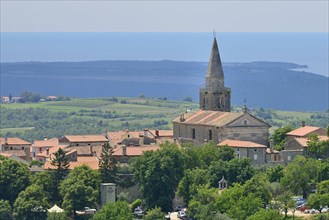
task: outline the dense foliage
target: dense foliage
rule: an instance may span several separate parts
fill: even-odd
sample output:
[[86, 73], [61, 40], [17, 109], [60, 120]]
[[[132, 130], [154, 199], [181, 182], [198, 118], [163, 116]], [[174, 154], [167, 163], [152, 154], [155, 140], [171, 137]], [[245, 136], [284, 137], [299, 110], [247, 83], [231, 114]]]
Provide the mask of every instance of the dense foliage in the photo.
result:
[[184, 172], [185, 166], [186, 157], [183, 152], [176, 145], [170, 144], [166, 144], [161, 147], [161, 149], [154, 152], [145, 152], [142, 156], [137, 159], [133, 165], [134, 169], [135, 180], [140, 184], [141, 192], [145, 200], [146, 207], [148, 208], [161, 207], [163, 211], [168, 211], [172, 210], [172, 201], [175, 196], [175, 192], [179, 182]]

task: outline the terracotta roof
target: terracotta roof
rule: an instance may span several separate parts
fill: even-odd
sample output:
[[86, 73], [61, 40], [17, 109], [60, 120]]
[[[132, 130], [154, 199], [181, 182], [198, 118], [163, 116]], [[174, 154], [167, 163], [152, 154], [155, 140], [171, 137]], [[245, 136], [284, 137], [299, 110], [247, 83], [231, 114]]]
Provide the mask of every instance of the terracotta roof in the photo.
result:
[[[83, 156], [79, 157], [77, 157], [77, 161], [71, 161], [70, 164], [69, 169], [73, 169], [78, 166], [85, 164], [91, 168], [91, 169], [96, 170], [100, 167], [98, 165], [98, 161], [97, 157], [93, 156], [87, 156], [89, 157]], [[51, 165], [51, 161], [48, 160], [45, 162], [44, 169], [56, 169], [56, 167]]]
[[58, 138], [51, 138], [53, 139], [45, 140], [35, 140], [33, 144], [32, 143], [32, 147], [50, 147], [55, 146], [59, 144], [59, 142]]
[[66, 146], [61, 145], [58, 145], [54, 146], [50, 148], [49, 147], [49, 151], [48, 155], [46, 150], [41, 153], [36, 154], [36, 156], [40, 157], [44, 157], [49, 158], [51, 154], [53, 154], [59, 150], [60, 148], [64, 149]]
[[[144, 153], [142, 152], [151, 151], [155, 151], [161, 148], [158, 146], [152, 146], [148, 145], [146, 146], [127, 146], [126, 149], [126, 156], [140, 156]], [[114, 150], [113, 155], [114, 156], [123, 156], [123, 149], [122, 151], [123, 146], [120, 147]]]
[[0, 152], [0, 156], [1, 155], [8, 158], [12, 156], [14, 155], [8, 152], [7, 153], [5, 152]]
[[227, 145], [230, 147], [249, 148], [267, 148], [267, 146], [253, 142], [249, 141], [244, 141], [234, 140], [226, 139], [218, 144], [218, 146], [222, 146]]
[[286, 135], [293, 136], [305, 136], [319, 129], [321, 129], [320, 127], [304, 126], [305, 127], [301, 127], [287, 133]]
[[3, 151], [1, 152], [5, 154], [9, 154], [19, 157], [26, 157], [26, 154], [24, 150], [11, 150], [9, 151]]
[[156, 132], [157, 131], [158, 131], [159, 135], [158, 137], [173, 137], [173, 130], [147, 130], [150, 132], [155, 136]]
[[[300, 144], [301, 146], [306, 147], [307, 147], [308, 138], [293, 138], [293, 140], [294, 140]], [[329, 140], [329, 137], [327, 136], [318, 136], [318, 137], [320, 141], [324, 141]]]
[[[7, 140], [7, 144], [10, 145], [28, 145], [32, 144], [24, 140], [19, 138], [14, 138], [16, 137], [12, 138], [8, 137]], [[5, 138], [0, 138], [0, 143], [1, 145], [5, 145]]]
[[103, 135], [65, 135], [64, 137], [70, 141], [71, 142], [106, 142], [109, 140]]
[[184, 119], [186, 119], [182, 122], [180, 121], [180, 117], [178, 117], [172, 121], [174, 122], [178, 122], [186, 124], [193, 124], [208, 125], [219, 126], [223, 126], [239, 118], [245, 114], [246, 113], [238, 112], [240, 113], [234, 112], [226, 112], [216, 111], [202, 110], [198, 110], [200, 111], [185, 113], [184, 115]]
[[129, 131], [127, 130], [125, 131], [107, 132], [107, 135], [109, 139], [112, 143], [112, 144], [116, 144], [120, 143], [123, 139], [128, 138], [128, 134], [129, 136], [129, 138], [138, 138], [140, 134], [142, 136], [144, 131]]

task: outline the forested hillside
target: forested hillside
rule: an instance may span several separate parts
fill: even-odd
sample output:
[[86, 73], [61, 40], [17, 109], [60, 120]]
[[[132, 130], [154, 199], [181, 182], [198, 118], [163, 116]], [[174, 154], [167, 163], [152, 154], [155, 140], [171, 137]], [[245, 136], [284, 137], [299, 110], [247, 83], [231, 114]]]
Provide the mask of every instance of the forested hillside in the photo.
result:
[[[105, 131], [128, 130], [143, 130], [144, 128], [155, 129], [172, 129], [172, 120], [183, 112], [188, 111], [194, 111], [198, 109], [198, 104], [190, 102], [177, 101], [149, 98], [132, 98], [112, 97], [110, 98], [74, 99], [67, 101], [56, 101], [33, 103], [1, 104], [0, 125], [1, 136], [17, 136], [30, 141], [37, 139], [41, 139], [45, 136], [50, 137], [60, 137], [66, 134], [99, 134]], [[273, 126], [272, 130], [278, 127], [289, 125], [298, 128], [303, 120], [308, 125], [327, 127], [329, 119], [328, 112], [291, 112], [274, 110], [259, 108], [250, 109], [251, 113]], [[241, 111], [240, 107], [234, 107], [232, 111]]]

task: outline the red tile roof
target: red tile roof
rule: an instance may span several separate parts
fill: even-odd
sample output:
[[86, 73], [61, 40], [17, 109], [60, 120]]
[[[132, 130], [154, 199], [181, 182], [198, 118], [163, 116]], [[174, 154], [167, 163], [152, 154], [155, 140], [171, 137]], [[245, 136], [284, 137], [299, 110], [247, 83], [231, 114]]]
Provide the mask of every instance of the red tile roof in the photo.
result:
[[51, 138], [53, 139], [45, 140], [35, 140], [33, 144], [32, 143], [32, 147], [50, 147], [55, 146], [59, 144], [59, 142], [58, 138]]
[[228, 145], [229, 147], [246, 148], [267, 148], [267, 146], [253, 142], [249, 141], [244, 141], [234, 140], [226, 139], [218, 144], [218, 146], [223, 146]]
[[205, 125], [222, 126], [234, 121], [244, 115], [244, 113], [228, 112], [214, 111], [202, 110], [198, 110], [200, 111], [185, 113], [184, 116], [184, 121], [182, 122], [180, 120], [181, 117], [177, 117], [177, 118], [172, 121], [174, 122], [178, 122], [185, 124], [196, 124]]
[[10, 145], [28, 145], [32, 144], [24, 140], [19, 138], [14, 138], [16, 137], [12, 138], [8, 137], [6, 142], [5, 143], [5, 138], [0, 138], [0, 144], [3, 145], [7, 144]]
[[299, 137], [307, 136], [307, 135], [320, 129], [321, 129], [320, 127], [304, 126], [305, 127], [301, 127], [287, 133], [286, 135], [291, 136], [301, 136]]
[[[141, 156], [144, 152], [149, 151], [155, 151], [161, 148], [158, 146], [152, 146], [146, 145], [148, 146], [127, 146], [126, 149], [126, 156]], [[123, 156], [123, 146], [120, 147], [114, 150], [113, 155], [114, 156]]]
[[[98, 165], [98, 161], [97, 157], [93, 156], [87, 156], [89, 157], [82, 156], [81, 157], [77, 157], [77, 161], [76, 162], [74, 161], [70, 162], [70, 166], [69, 169], [73, 169], [78, 166], [80, 166], [84, 164], [88, 166], [92, 169], [94, 170], [98, 170], [99, 166]], [[47, 160], [44, 166], [44, 169], [56, 169], [56, 167], [51, 165], [51, 161]]]
[[65, 135], [64, 138], [71, 142], [108, 142], [108, 139], [103, 135]]
[[[308, 138], [296, 138], [292, 139], [299, 143], [302, 147], [307, 147]], [[318, 137], [320, 141], [324, 141], [329, 140], [329, 137], [327, 136], [318, 136]]]

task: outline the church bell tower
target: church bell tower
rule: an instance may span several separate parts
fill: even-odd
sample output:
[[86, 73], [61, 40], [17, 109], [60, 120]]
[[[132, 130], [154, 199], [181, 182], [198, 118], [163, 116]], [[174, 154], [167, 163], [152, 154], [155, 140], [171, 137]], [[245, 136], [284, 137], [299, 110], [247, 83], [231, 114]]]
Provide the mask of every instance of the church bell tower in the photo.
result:
[[221, 111], [230, 112], [231, 93], [231, 89], [224, 87], [224, 75], [218, 47], [216, 37], [214, 39], [211, 52], [205, 79], [206, 79], [205, 87], [200, 88], [200, 109], [204, 110]]

